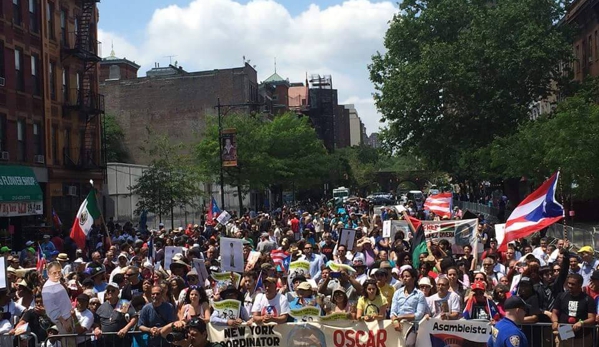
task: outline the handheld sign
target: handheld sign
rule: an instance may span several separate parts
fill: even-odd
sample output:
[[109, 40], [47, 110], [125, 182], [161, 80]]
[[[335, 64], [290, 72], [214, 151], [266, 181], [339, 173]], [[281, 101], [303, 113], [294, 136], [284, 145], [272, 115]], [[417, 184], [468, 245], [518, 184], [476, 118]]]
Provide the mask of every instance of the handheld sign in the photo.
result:
[[356, 234], [356, 230], [354, 229], [342, 229], [339, 241], [339, 245], [345, 245], [347, 250], [349, 251], [353, 250]]
[[224, 271], [243, 272], [244, 270], [243, 247], [242, 240], [233, 238], [220, 238], [220, 247], [221, 265], [221, 269]]
[[241, 301], [236, 300], [227, 299], [229, 300], [223, 300], [215, 302], [212, 305], [219, 318], [226, 319], [232, 319], [234, 320], [240, 317]]
[[222, 211], [217, 218], [217, 220], [220, 224], [224, 226], [231, 218], [230, 214], [226, 211]]

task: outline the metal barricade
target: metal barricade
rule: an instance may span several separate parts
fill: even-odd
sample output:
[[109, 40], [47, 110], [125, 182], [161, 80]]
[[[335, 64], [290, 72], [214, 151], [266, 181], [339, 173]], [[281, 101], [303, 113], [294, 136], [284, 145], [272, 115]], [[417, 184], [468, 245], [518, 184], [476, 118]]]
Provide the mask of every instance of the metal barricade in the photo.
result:
[[[144, 347], [148, 346], [148, 334], [140, 331], [128, 331], [125, 337], [120, 337], [114, 332], [103, 332], [101, 336], [97, 338], [93, 333], [81, 334], [60, 334], [49, 336], [41, 345], [42, 347], [46, 347], [45, 343], [49, 340], [52, 341], [60, 340], [62, 347], [133, 347]], [[165, 340], [161, 338], [159, 347], [169, 347], [175, 345], [165, 341]], [[78, 345], [75, 339], [89, 336], [90, 339]], [[6, 345], [0, 344], [0, 347], [4, 347]]]
[[583, 327], [580, 331], [576, 332], [575, 337], [565, 340], [561, 340], [556, 332], [553, 332], [551, 323], [538, 323], [534, 324], [520, 324], [522, 330], [528, 338], [529, 346], [540, 347], [598, 347], [599, 345], [598, 337], [599, 327], [595, 325]]
[[4, 334], [0, 334], [0, 347], [8, 346], [7, 347], [17, 346], [21, 347], [36, 346], [36, 347], [40, 345], [38, 338], [36, 334], [32, 332], [27, 333], [23, 334], [15, 336], [15, 335]]

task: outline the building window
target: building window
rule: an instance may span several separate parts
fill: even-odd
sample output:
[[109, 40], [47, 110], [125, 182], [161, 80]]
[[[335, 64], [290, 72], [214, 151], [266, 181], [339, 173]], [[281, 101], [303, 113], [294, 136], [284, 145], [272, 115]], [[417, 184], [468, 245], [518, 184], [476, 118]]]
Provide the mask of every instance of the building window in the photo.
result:
[[54, 62], [50, 62], [49, 67], [49, 84], [50, 96], [52, 100], [56, 100], [56, 93], [55, 76], [55, 72], [56, 66]]
[[15, 60], [16, 82], [16, 89], [19, 91], [24, 91], [24, 81], [23, 60], [23, 54], [22, 49], [18, 48], [15, 48], [14, 53], [15, 51]]
[[21, 2], [21, 1], [22, 0], [13, 0], [13, 23], [16, 25], [21, 26], [22, 24]]
[[5, 58], [4, 41], [0, 41], [0, 77], [4, 78], [5, 76]]
[[46, 7], [47, 25], [47, 31], [50, 39], [55, 39], [55, 35], [54, 14], [54, 4], [50, 2], [48, 2]]
[[7, 119], [5, 114], [0, 114], [0, 152], [8, 150], [7, 145]]
[[64, 67], [62, 73], [62, 85], [63, 101], [65, 104], [68, 103], [69, 99], [69, 90], [68, 86], [69, 72], [68, 68]]
[[52, 155], [54, 164], [58, 164], [59, 163], [58, 156], [58, 138], [57, 136], [58, 130], [56, 125], [53, 125], [51, 129], [51, 137]]
[[26, 161], [26, 148], [25, 139], [26, 125], [24, 120], [18, 120], [17, 123], [17, 160], [20, 161]]
[[64, 143], [64, 152], [66, 157], [71, 158], [71, 142], [70, 129], [65, 129], [64, 132], [64, 139], [63, 137]]
[[67, 14], [66, 10], [62, 9], [61, 8], [60, 15], [61, 36], [61, 44], [64, 46], [68, 46], [67, 29]]
[[593, 44], [592, 35], [589, 35], [588, 37], [588, 41], [587, 45], [588, 49], [587, 58], [589, 64], [591, 64], [593, 59]]
[[33, 126], [33, 146], [36, 155], [43, 155], [43, 150], [42, 145], [43, 141], [42, 140], [42, 136], [41, 123], [34, 123]]
[[40, 89], [41, 82], [39, 70], [39, 57], [36, 55], [32, 55], [31, 58], [31, 75], [33, 91], [33, 95], [40, 96], [41, 94], [41, 87]]
[[38, 5], [38, 0], [29, 0], [29, 16], [30, 20], [29, 27], [30, 32], [37, 33], [39, 33], [39, 26]]

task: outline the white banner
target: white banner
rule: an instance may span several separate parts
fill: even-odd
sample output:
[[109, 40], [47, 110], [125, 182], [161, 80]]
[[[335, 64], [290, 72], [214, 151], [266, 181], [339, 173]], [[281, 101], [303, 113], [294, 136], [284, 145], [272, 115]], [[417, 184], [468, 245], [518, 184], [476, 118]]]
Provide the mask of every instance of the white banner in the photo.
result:
[[420, 347], [457, 346], [480, 347], [486, 346], [488, 340], [491, 332], [491, 326], [489, 322], [484, 322], [468, 320], [455, 320], [423, 319], [420, 323], [417, 336], [416, 346]]
[[0, 203], [0, 217], [13, 217], [20, 216], [39, 215], [43, 214], [43, 203], [40, 201], [33, 202], [4, 202]]
[[411, 323], [404, 323], [402, 332], [395, 331], [390, 320], [369, 322], [347, 320], [345, 321], [333, 321], [325, 323], [312, 322], [277, 324], [251, 325], [244, 325], [236, 327], [231, 327], [223, 325], [208, 324], [208, 340], [212, 342], [218, 342], [228, 347], [292, 347], [299, 346], [324, 347], [405, 347], [405, 333], [410, 330]]

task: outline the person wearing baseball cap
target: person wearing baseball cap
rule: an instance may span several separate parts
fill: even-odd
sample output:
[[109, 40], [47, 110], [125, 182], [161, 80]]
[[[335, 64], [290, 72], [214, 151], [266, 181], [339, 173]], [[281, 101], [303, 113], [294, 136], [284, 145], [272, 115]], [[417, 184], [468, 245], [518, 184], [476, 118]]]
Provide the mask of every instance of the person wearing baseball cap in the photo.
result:
[[594, 257], [594, 249], [590, 246], [582, 246], [578, 251], [579, 256], [583, 259], [580, 265], [579, 275], [580, 273], [583, 278], [583, 288], [589, 285], [591, 280], [590, 278], [594, 270], [599, 267], [599, 260]]
[[529, 345], [527, 337], [517, 324], [523, 323], [527, 310], [528, 306], [524, 300], [518, 296], [514, 295], [507, 299], [504, 304], [505, 317], [503, 318], [492, 327], [492, 332], [487, 343], [487, 346], [492, 347], [528, 347]]
[[253, 319], [256, 324], [261, 324], [274, 322], [280, 324], [287, 322], [288, 316], [290, 312], [289, 303], [285, 295], [282, 295], [277, 289], [277, 279], [273, 277], [268, 277], [263, 280], [264, 288], [264, 294], [256, 296], [251, 312], [252, 310]]
[[466, 300], [466, 306], [463, 312], [463, 318], [469, 320], [475, 319], [478, 320], [498, 320], [501, 316], [496, 305], [492, 300], [485, 296], [486, 284], [484, 281], [475, 281], [471, 286], [472, 295]]

